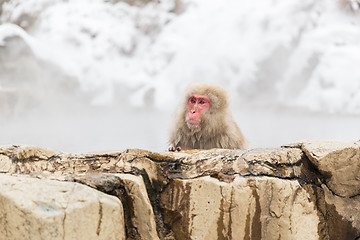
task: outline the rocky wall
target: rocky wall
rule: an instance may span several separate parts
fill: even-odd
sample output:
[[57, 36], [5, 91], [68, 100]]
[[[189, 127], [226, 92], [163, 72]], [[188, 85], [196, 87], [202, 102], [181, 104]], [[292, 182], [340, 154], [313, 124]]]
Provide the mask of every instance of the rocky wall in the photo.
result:
[[172, 239], [197, 239], [201, 240], [222, 239], [327, 239], [355, 240], [360, 236], [360, 142], [346, 142], [306, 141], [273, 149], [229, 150], [221, 149], [158, 153], [135, 149], [116, 152], [78, 154], [68, 154], [30, 146], [0, 146], [0, 239]]

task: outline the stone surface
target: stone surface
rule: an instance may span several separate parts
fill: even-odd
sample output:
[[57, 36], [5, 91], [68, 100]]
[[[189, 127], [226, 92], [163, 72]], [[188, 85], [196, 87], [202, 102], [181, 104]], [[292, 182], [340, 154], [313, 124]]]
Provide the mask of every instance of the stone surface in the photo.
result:
[[220, 172], [231, 175], [238, 174], [242, 176], [252, 176], [250, 175], [262, 176], [273, 175], [282, 178], [288, 178], [300, 175], [301, 170], [301, 165], [304, 155], [300, 149], [275, 148], [273, 149], [254, 149], [245, 151], [241, 150], [232, 150], [216, 149], [209, 151], [188, 151], [181, 153], [167, 154], [174, 158], [175, 160], [174, 166], [169, 170], [170, 176], [182, 178], [193, 178], [205, 175], [209, 175], [215, 172]]
[[317, 141], [306, 141], [301, 144], [301, 148], [305, 153], [324, 178], [329, 189], [337, 195], [345, 197], [353, 197], [360, 194], [360, 142], [339, 142]]
[[130, 215], [133, 226], [136, 228], [140, 238], [143, 239], [151, 239], [155, 240], [159, 239], [157, 232], [154, 212], [153, 211], [142, 176], [136, 176], [129, 174], [116, 174], [116, 176], [120, 178], [124, 185], [126, 190], [127, 198], [132, 207]]
[[49, 239], [125, 239], [123, 212], [122, 206], [120, 202], [116, 197], [110, 196], [88, 187], [77, 183], [67, 182], [62, 182], [51, 180], [41, 180], [24, 176], [11, 176], [0, 173], [0, 239], [4, 240]]
[[[117, 231], [123, 231], [115, 239], [125, 234], [127, 239], [185, 239], [315, 239], [336, 239], [353, 240], [360, 236], [360, 204], [358, 178], [359, 142], [345, 143], [310, 141], [304, 141], [279, 148], [265, 149], [253, 149], [246, 151], [217, 149], [159, 153], [136, 149], [116, 152], [77, 154], [69, 154], [28, 146], [0, 146], [0, 176], [18, 179], [18, 174], [26, 174], [33, 177], [31, 181], [46, 183], [51, 179], [60, 184], [86, 185], [104, 193], [110, 199], [119, 199], [123, 207], [123, 219], [106, 225], [113, 229], [118, 225]], [[25, 219], [34, 219], [34, 207], [26, 212], [22, 212], [19, 222], [24, 223], [19, 232], [26, 232], [38, 222], [49, 221], [43, 216], [30, 222]], [[48, 184], [49, 197], [43, 200], [46, 206], [51, 206], [53, 199], [63, 199], [61, 187]], [[8, 208], [4, 201], [0, 201], [1, 216], [20, 215], [15, 208]], [[98, 218], [91, 218], [79, 208], [77, 214], [88, 217], [83, 226], [98, 226]], [[51, 220], [54, 227], [41, 231], [50, 232], [62, 232], [62, 225], [56, 225], [60, 220]], [[59, 206], [78, 206], [77, 199], [70, 199], [67, 204]], [[30, 191], [34, 191], [32, 185], [19, 190], [23, 195]], [[15, 202], [25, 198], [24, 205], [34, 203], [26, 201], [26, 197], [13, 197]], [[15, 231], [10, 227], [0, 227], [1, 231]], [[91, 194], [83, 200], [91, 201]], [[20, 180], [12, 186], [22, 185]], [[116, 211], [107, 215], [111, 219]], [[76, 234], [77, 229], [67, 231]], [[2, 196], [4, 191], [0, 190]]]
[[165, 222], [172, 226], [177, 239], [275, 239], [318, 239], [318, 230], [319, 218], [316, 212], [314, 203], [310, 201], [310, 196], [297, 182], [267, 177], [256, 178], [252, 177], [247, 178], [237, 177], [229, 184], [207, 176], [191, 180], [175, 180], [162, 195], [162, 203], [167, 212]]

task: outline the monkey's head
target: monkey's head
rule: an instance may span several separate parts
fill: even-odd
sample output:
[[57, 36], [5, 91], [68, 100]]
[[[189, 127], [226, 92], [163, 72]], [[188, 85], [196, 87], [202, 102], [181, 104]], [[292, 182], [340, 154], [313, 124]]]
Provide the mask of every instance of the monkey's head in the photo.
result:
[[169, 142], [173, 146], [168, 149], [174, 151], [194, 149], [208, 149], [213, 148], [238, 149], [245, 149], [249, 147], [248, 143], [242, 134], [239, 128], [232, 118], [228, 105], [227, 94], [224, 88], [218, 85], [199, 83], [189, 85], [186, 90], [182, 101], [176, 110], [172, 124], [171, 132]]
[[186, 111], [184, 113], [187, 126], [192, 129], [198, 129], [208, 125], [210, 120], [212, 122], [216, 122], [214, 118], [221, 118], [227, 110], [228, 106], [227, 98], [227, 94], [225, 89], [218, 85], [210, 84], [199, 83], [195, 83], [188, 86], [185, 96], [184, 103]]

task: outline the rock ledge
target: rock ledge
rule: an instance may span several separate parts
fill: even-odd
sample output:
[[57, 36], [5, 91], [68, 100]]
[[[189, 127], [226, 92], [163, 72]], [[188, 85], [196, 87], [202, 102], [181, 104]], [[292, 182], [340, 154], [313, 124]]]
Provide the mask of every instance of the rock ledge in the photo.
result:
[[0, 239], [185, 239], [355, 239], [360, 236], [360, 142], [341, 142], [305, 141], [279, 148], [267, 149], [253, 149], [248, 151], [216, 149], [210, 150], [195, 150], [176, 153], [158, 153], [136, 149], [114, 152], [79, 154], [70, 154], [29, 146], [0, 146]]

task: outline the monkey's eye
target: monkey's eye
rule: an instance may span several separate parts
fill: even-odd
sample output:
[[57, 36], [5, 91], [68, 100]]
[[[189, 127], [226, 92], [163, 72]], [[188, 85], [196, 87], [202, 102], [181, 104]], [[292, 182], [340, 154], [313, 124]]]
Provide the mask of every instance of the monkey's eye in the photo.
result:
[[205, 102], [202, 98], [199, 102], [199, 104], [205, 104]]
[[196, 99], [194, 98], [190, 98], [190, 102], [193, 104], [197, 103], [196, 102]]

